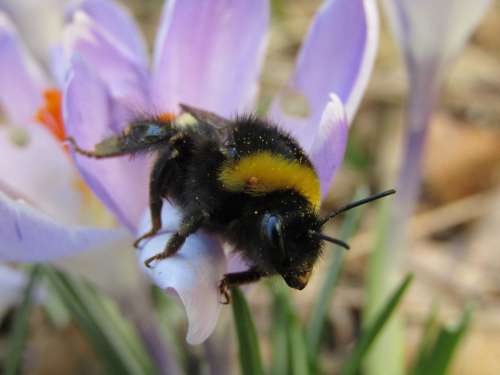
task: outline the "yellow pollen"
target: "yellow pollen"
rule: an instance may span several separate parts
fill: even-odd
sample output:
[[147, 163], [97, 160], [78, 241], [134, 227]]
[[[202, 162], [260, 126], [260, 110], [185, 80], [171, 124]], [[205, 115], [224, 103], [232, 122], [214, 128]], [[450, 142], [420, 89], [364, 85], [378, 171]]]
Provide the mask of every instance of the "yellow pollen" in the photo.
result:
[[220, 171], [218, 178], [222, 184], [224, 189], [235, 192], [246, 192], [252, 195], [260, 195], [278, 190], [293, 189], [307, 199], [316, 211], [320, 208], [320, 185], [319, 180], [313, 168], [293, 160], [286, 159], [280, 155], [274, 154], [270, 152], [259, 152], [244, 157], [234, 162], [229, 162], [223, 165]]
[[83, 203], [81, 206], [80, 217], [83, 223], [88, 224], [111, 228], [117, 226], [116, 220], [96, 196], [87, 184], [80, 178], [75, 179], [75, 188], [81, 195]]

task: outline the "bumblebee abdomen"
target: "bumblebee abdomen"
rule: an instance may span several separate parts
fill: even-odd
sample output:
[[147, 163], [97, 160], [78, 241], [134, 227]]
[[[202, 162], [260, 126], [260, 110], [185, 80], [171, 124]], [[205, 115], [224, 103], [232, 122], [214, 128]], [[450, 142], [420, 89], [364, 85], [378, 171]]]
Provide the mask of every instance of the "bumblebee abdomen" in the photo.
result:
[[243, 193], [253, 196], [260, 196], [277, 191], [292, 190], [305, 198], [316, 212], [320, 208], [320, 184], [317, 174], [307, 156], [295, 140], [281, 131], [274, 125], [252, 117], [236, 119], [233, 131], [229, 138], [230, 153], [235, 155], [222, 163], [217, 176], [223, 190], [238, 193]]
[[312, 167], [267, 151], [260, 151], [243, 157], [233, 162], [227, 162], [223, 164], [219, 172], [218, 177], [223, 189], [232, 192], [242, 192], [255, 196], [282, 190], [293, 190], [302, 195], [311, 205], [315, 210], [319, 210], [320, 200], [320, 189], [319, 180], [316, 173]]

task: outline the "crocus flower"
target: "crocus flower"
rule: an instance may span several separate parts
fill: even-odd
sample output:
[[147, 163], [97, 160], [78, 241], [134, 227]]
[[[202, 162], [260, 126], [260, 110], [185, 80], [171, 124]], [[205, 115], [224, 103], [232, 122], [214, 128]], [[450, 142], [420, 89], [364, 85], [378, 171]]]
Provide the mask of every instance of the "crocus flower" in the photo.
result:
[[[89, 226], [89, 222], [83, 218], [86, 205], [95, 200], [84, 186], [76, 168], [58, 138], [63, 137], [60, 117], [57, 113], [60, 95], [51, 85], [50, 80], [23, 44], [17, 30], [6, 14], [0, 11], [0, 94], [0, 108], [3, 116], [0, 125], [0, 259], [4, 261], [32, 261], [49, 260], [98, 246], [117, 237], [117, 232]], [[0, 264], [0, 306], [3, 311], [11, 303], [15, 302], [26, 281], [25, 274]]]
[[0, 248], [0, 256], [2, 260], [13, 261], [45, 260], [80, 251], [109, 240], [115, 236], [112, 231], [85, 226], [81, 216], [87, 193], [79, 187], [83, 185], [76, 169], [60, 141], [64, 135], [61, 120], [58, 116], [59, 94], [50, 84], [50, 80], [25, 48], [14, 27], [5, 14], [0, 14], [0, 102], [4, 110], [7, 123], [0, 127], [0, 212], [0, 231], [1, 235]]
[[406, 124], [406, 140], [399, 181], [399, 193], [395, 201], [397, 209], [393, 222], [397, 227], [391, 225], [393, 233], [404, 233], [404, 224], [413, 211], [419, 191], [422, 153], [430, 118], [447, 71], [454, 58], [458, 55], [468, 38], [479, 22], [490, 4], [490, 0], [471, 1], [467, 0], [442, 0], [438, 1], [426, 0], [415, 1], [409, 0], [383, 0], [396, 38], [403, 53], [409, 84], [409, 94]]
[[[408, 221], [414, 210], [418, 198], [421, 175], [421, 163], [425, 140], [433, 109], [436, 104], [439, 92], [447, 71], [454, 58], [460, 51], [489, 5], [489, 0], [472, 1], [468, 0], [384, 0], [384, 4], [395, 35], [404, 56], [409, 84], [409, 93], [406, 117], [406, 129], [405, 142], [397, 187], [398, 191], [389, 211], [388, 220], [384, 227], [389, 229], [389, 233], [380, 232], [382, 244], [373, 255], [373, 266], [370, 270], [369, 280], [377, 280], [367, 284], [369, 297], [365, 312], [365, 321], [372, 321], [394, 286], [395, 276], [399, 274], [406, 251]], [[366, 369], [368, 374], [404, 373], [404, 350], [400, 322], [396, 316], [377, 342], [366, 361]], [[391, 361], [379, 361], [386, 353], [390, 353]]]
[[[176, 114], [180, 102], [229, 116], [252, 109], [262, 60], [264, 55], [269, 18], [268, 0], [245, 1], [209, 0], [202, 2], [192, 0], [168, 1], [164, 8], [154, 48], [152, 67], [148, 68], [146, 48], [137, 27], [124, 9], [111, 2], [87, 0], [68, 11], [64, 45], [65, 63], [68, 67], [64, 91], [63, 109], [66, 134], [74, 137], [80, 146], [90, 149], [103, 138], [122, 130], [137, 113]], [[279, 95], [273, 106], [272, 116], [286, 129], [294, 134], [309, 154], [318, 171], [324, 196], [343, 156], [348, 130], [348, 118], [352, 119], [366, 85], [374, 60], [378, 29], [376, 9], [373, 0], [330, 0], [325, 3], [315, 19], [301, 51], [298, 64], [289, 88], [299, 92], [307, 99], [311, 114], [306, 118], [292, 118], [281, 110]], [[219, 240], [199, 232], [190, 236], [176, 255], [155, 264], [153, 268], [144, 270], [158, 286], [180, 298], [186, 309], [189, 322], [187, 341], [194, 344], [202, 342], [213, 331], [221, 308], [218, 284], [224, 273], [228, 272], [228, 262]], [[123, 225], [139, 236], [150, 228], [147, 204], [149, 162], [146, 158], [93, 160], [73, 154], [76, 165], [87, 184]], [[139, 252], [139, 263], [160, 250], [178, 225], [179, 212], [166, 202], [162, 211], [163, 224], [161, 234], [149, 240]]]

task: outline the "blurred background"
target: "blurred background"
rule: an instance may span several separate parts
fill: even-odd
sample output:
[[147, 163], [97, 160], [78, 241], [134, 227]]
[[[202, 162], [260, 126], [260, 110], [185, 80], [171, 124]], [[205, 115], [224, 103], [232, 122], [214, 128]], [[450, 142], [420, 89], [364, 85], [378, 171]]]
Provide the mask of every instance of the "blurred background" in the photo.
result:
[[[407, 358], [411, 360], [432, 304], [439, 303], [439, 319], [445, 322], [456, 322], [467, 304], [474, 303], [476, 307], [471, 325], [452, 363], [449, 374], [500, 374], [500, 46], [500, 1], [496, 0], [451, 69], [433, 118], [426, 146], [422, 190], [417, 210], [410, 227], [410, 248], [404, 267], [415, 274], [415, 280], [402, 305], [407, 328]], [[326, 213], [351, 200], [354, 189], [365, 184], [377, 192], [394, 186], [400, 161], [407, 86], [402, 58], [383, 17], [379, 52], [370, 84], [352, 127], [347, 155], [341, 171], [335, 179], [329, 198], [323, 207]], [[350, 242], [352, 250], [346, 255], [343, 271], [329, 310], [328, 327], [322, 352], [325, 373], [335, 373], [359, 332], [364, 300], [364, 283], [368, 256], [373, 247], [376, 222], [375, 206], [364, 210], [360, 228]], [[58, 325], [49, 324], [42, 310], [36, 310], [30, 317], [27, 355], [29, 360], [23, 373], [32, 374], [100, 373], [102, 369], [89, 344], [75, 324]], [[321, 3], [317, 0], [273, 0], [270, 45], [264, 67], [259, 103], [264, 107], [288, 78], [293, 69], [295, 57], [312, 18]], [[169, 318], [178, 328], [176, 345], [186, 346], [185, 357], [193, 364], [188, 373], [208, 373], [195, 358], [212, 356], [212, 373], [237, 373], [237, 349], [233, 327], [229, 308], [224, 308], [216, 333], [204, 346], [190, 347], [182, 341], [186, 326], [182, 308], [168, 300]], [[266, 283], [258, 283], [247, 296], [256, 323], [264, 361], [270, 345], [271, 302]], [[122, 0], [136, 17], [151, 47], [163, 2], [159, 0]], [[293, 303], [303, 321], [307, 321], [311, 308], [318, 297], [321, 281], [332, 254], [327, 252], [304, 292], [291, 291]], [[5, 353], [15, 309], [2, 318], [0, 326], [0, 353]], [[143, 288], [131, 287], [127, 299], [141, 303]], [[137, 279], [131, 272], [120, 275], [125, 285], [134, 284]], [[339, 225], [335, 222], [329, 232], [338, 232]], [[221, 344], [226, 350], [214, 350]]]

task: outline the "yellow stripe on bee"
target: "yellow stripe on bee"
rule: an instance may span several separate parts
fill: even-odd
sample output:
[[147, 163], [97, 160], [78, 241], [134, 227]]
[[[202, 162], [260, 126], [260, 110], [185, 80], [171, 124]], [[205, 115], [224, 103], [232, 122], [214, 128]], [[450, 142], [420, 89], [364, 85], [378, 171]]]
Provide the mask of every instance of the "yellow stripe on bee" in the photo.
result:
[[320, 202], [320, 185], [319, 180], [314, 170], [310, 167], [269, 152], [259, 152], [244, 157], [233, 163], [227, 163], [223, 165], [218, 177], [224, 188], [229, 191], [238, 192], [244, 191], [254, 195], [258, 195], [278, 190], [289, 189], [293, 189], [306, 198], [311, 204], [315, 210], [319, 210]]

